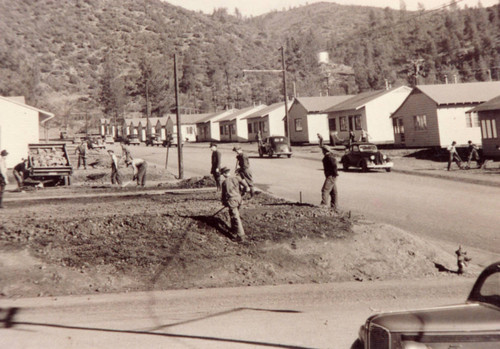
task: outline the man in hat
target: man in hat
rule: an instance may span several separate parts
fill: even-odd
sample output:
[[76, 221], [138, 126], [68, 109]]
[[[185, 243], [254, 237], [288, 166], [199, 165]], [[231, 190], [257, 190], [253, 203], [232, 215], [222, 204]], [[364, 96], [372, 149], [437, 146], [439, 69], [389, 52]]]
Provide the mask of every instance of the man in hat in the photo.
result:
[[248, 156], [245, 154], [240, 146], [234, 146], [233, 151], [237, 153], [236, 158], [237, 159], [236, 172], [247, 184], [250, 189], [250, 194], [252, 198], [255, 192], [254, 187], [252, 173], [250, 169], [249, 160]]
[[337, 163], [336, 159], [334, 155], [330, 150], [328, 146], [324, 145], [321, 148], [324, 155], [322, 160], [323, 164], [325, 179], [322, 189], [322, 198], [321, 205], [327, 206], [330, 199], [330, 206], [333, 210], [337, 212], [338, 208], [338, 201], [337, 194], [336, 179], [338, 175], [337, 167]]
[[2, 150], [0, 153], [0, 208], [3, 208], [2, 202], [3, 198], [3, 194], [6, 186], [8, 183], [7, 169], [6, 162], [6, 158], [8, 154], [7, 150]]
[[137, 180], [137, 185], [140, 186], [144, 187], [146, 182], [146, 178], [147, 162], [144, 160], [139, 158], [135, 158], [126, 162], [127, 166], [127, 167], [131, 165], [133, 168], [133, 180]]
[[211, 141], [210, 146], [211, 151], [212, 149], [211, 164], [211, 172], [210, 172], [213, 176], [216, 183], [217, 191], [220, 191], [221, 187], [221, 175], [220, 171], [221, 167], [221, 161], [222, 157], [221, 153], [217, 148], [217, 144]]
[[111, 159], [111, 183], [120, 185], [122, 184], [121, 175], [119, 172], [118, 167], [118, 159], [113, 150], [108, 150], [108, 154], [110, 155]]
[[470, 167], [470, 164], [473, 160], [477, 162], [477, 168], [481, 168], [482, 163], [478, 152], [478, 148], [476, 144], [474, 144], [470, 139], [468, 142], [468, 156], [467, 169], [471, 168]]
[[79, 169], [81, 165], [83, 165], [85, 170], [86, 168], [86, 161], [87, 145], [85, 141], [82, 141], [80, 145], [75, 149], [75, 153], [79, 154], [78, 155], [78, 162], [77, 169]]
[[229, 212], [231, 223], [231, 230], [236, 236], [239, 241], [243, 241], [246, 238], [239, 212], [242, 202], [242, 198], [240, 192], [240, 185], [241, 185], [247, 188], [247, 184], [241, 179], [234, 176], [230, 176], [230, 170], [226, 167], [222, 167], [219, 172], [225, 177], [221, 185], [221, 200], [223, 205], [229, 208]]

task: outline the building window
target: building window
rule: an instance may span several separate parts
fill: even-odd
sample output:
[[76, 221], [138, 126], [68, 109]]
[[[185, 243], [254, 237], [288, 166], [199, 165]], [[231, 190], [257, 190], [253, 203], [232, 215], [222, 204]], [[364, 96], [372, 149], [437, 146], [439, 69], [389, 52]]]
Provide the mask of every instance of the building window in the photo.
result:
[[347, 117], [345, 116], [341, 116], [343, 117], [340, 117], [339, 122], [340, 120], [340, 131], [347, 131]]
[[336, 118], [332, 118], [328, 120], [329, 124], [329, 129], [332, 133], [333, 130], [333, 132], [337, 131], [336, 122]]
[[413, 117], [414, 121], [415, 130], [427, 130], [427, 126], [426, 115], [416, 115]]
[[479, 127], [478, 113], [467, 113], [465, 114], [466, 122], [466, 127], [469, 128], [475, 127]]
[[248, 125], [248, 133], [252, 133], [252, 123], [248, 123], [247, 127]]
[[224, 126], [221, 125], [220, 128], [220, 134], [223, 135], [224, 133]]
[[298, 132], [303, 131], [302, 123], [302, 119], [295, 119], [295, 131]]
[[262, 126], [263, 132], [267, 133], [268, 131], [268, 129], [267, 122], [262, 122]]
[[229, 125], [229, 129], [231, 134], [235, 134], [235, 129], [234, 125]]
[[361, 115], [355, 115], [354, 118], [355, 124], [355, 128], [356, 130], [360, 130], [362, 129], [361, 122]]
[[485, 139], [491, 139], [498, 138], [497, 132], [496, 119], [487, 119], [481, 121], [482, 138]]

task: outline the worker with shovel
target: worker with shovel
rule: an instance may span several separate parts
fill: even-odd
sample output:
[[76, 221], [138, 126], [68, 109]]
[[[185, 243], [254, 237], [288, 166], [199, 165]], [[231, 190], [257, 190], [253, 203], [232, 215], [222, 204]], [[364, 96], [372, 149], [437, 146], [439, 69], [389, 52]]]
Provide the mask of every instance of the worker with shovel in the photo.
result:
[[236, 158], [237, 161], [236, 166], [236, 172], [248, 185], [250, 189], [250, 194], [252, 198], [254, 196], [255, 192], [253, 181], [252, 173], [250, 169], [249, 159], [247, 155], [245, 154], [240, 146], [236, 146], [232, 149], [237, 153]]
[[241, 179], [235, 176], [230, 176], [230, 171], [227, 167], [223, 167], [220, 171], [224, 178], [221, 187], [221, 200], [223, 205], [228, 208], [231, 222], [231, 232], [236, 235], [236, 241], [244, 241], [246, 237], [240, 216], [239, 209], [242, 203], [242, 198], [240, 192], [240, 185], [242, 185], [248, 189], [248, 185]]
[[137, 185], [140, 186], [144, 187], [146, 182], [146, 178], [147, 162], [144, 160], [139, 158], [135, 158], [126, 162], [127, 166], [127, 167], [131, 165], [133, 168], [133, 180], [137, 180]]

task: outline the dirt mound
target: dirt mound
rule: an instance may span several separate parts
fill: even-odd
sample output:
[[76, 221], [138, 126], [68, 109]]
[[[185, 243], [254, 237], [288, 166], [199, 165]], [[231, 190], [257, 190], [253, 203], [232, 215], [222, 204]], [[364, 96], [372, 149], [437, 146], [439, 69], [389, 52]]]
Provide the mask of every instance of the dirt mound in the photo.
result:
[[[122, 197], [79, 198], [74, 196], [69, 200], [37, 201], [9, 205], [10, 214], [0, 216], [0, 249], [8, 252], [11, 257], [0, 259], [0, 279], [10, 281], [0, 286], [0, 291], [7, 296], [54, 295], [165, 289], [343, 281], [348, 280], [379, 280], [399, 278], [414, 278], [440, 275], [434, 263], [453, 267], [453, 256], [400, 230], [384, 226], [363, 223], [343, 215], [336, 215], [329, 209], [291, 203], [261, 194], [246, 202], [241, 211], [243, 222], [249, 241], [243, 244], [233, 241], [229, 228], [229, 218], [226, 209], [214, 216], [221, 207], [218, 193], [205, 192], [161, 195], [134, 195]], [[29, 263], [23, 263], [24, 258], [13, 258], [18, 254], [30, 256]], [[200, 181], [195, 180], [188, 185], [199, 185]]]

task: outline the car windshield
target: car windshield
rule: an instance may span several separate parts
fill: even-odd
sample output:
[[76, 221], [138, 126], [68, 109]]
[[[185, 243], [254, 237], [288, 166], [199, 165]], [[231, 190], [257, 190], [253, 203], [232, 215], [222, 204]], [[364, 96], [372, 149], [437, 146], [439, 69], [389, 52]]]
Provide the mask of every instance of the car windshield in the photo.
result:
[[374, 145], [359, 145], [359, 150], [362, 152], [377, 152], [377, 147]]

